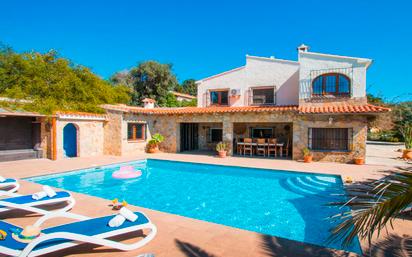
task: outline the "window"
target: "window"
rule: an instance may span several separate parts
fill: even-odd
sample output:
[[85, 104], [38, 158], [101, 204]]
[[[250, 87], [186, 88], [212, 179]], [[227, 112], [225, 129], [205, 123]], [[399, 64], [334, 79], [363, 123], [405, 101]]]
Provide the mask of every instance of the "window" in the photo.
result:
[[273, 134], [273, 129], [271, 128], [252, 128], [251, 131], [251, 137], [254, 138], [272, 138]]
[[253, 100], [252, 103], [255, 104], [261, 105], [270, 104], [274, 104], [275, 97], [274, 96], [274, 87], [269, 87], [271, 88], [258, 88], [252, 89]]
[[128, 140], [145, 140], [146, 138], [146, 128], [145, 130], [146, 124], [138, 123], [128, 123]]
[[352, 146], [352, 139], [353, 137], [351, 128], [309, 128], [308, 135], [309, 149], [315, 150], [334, 151], [347, 151], [351, 150]]
[[221, 128], [210, 128], [209, 131], [209, 142], [216, 143], [216, 142], [220, 142], [222, 141], [222, 137], [223, 133]]
[[345, 75], [337, 73], [327, 73], [329, 74], [324, 74], [317, 77], [313, 80], [312, 85], [312, 95], [317, 96], [331, 95], [340, 96], [350, 96], [350, 79]]
[[229, 91], [211, 91], [210, 94], [211, 104], [214, 105], [228, 105], [229, 100], [228, 93], [229, 95]]

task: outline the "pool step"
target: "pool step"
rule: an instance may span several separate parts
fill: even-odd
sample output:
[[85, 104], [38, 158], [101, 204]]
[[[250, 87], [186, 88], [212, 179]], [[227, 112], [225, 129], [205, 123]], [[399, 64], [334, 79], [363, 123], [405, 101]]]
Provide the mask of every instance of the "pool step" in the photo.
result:
[[282, 185], [288, 189], [296, 193], [303, 195], [310, 195], [329, 196], [339, 194], [341, 191], [338, 184], [331, 177], [331, 180], [328, 180], [329, 178], [320, 177], [316, 176], [299, 176], [297, 177], [287, 178]]

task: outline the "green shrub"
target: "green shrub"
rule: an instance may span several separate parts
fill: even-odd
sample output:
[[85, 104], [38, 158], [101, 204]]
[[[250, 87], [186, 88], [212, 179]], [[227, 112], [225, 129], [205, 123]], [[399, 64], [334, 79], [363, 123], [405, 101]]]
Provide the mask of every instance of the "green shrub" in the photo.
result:
[[227, 151], [228, 147], [227, 143], [223, 142], [219, 142], [216, 146], [216, 151], [220, 152], [221, 151]]
[[412, 124], [404, 124], [401, 128], [400, 126], [400, 131], [402, 134], [404, 138], [404, 142], [406, 150], [407, 149], [412, 149]]
[[302, 149], [302, 152], [304, 156], [311, 156], [312, 154], [309, 148], [306, 147]]
[[148, 144], [151, 145], [157, 145], [164, 141], [164, 136], [158, 133], [156, 133], [156, 135], [155, 133], [149, 141]]

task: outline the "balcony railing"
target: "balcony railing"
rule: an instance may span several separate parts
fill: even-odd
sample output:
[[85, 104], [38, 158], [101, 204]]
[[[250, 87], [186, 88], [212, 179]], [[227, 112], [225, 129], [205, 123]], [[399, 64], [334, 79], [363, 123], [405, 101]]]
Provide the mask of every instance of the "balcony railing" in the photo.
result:
[[[323, 100], [341, 98], [351, 98], [353, 90], [353, 67], [347, 67], [345, 68], [334, 68], [326, 69], [310, 70], [310, 78], [308, 86], [310, 94], [309, 100]], [[334, 92], [328, 91], [323, 88], [314, 93], [314, 82], [318, 77], [327, 74], [331, 74], [336, 75], [341, 74], [349, 79], [349, 88], [347, 92], [340, 92], [338, 89], [338, 84], [336, 84], [336, 91]], [[335, 83], [340, 83], [338, 77], [336, 77]], [[326, 87], [333, 88], [333, 85]]]

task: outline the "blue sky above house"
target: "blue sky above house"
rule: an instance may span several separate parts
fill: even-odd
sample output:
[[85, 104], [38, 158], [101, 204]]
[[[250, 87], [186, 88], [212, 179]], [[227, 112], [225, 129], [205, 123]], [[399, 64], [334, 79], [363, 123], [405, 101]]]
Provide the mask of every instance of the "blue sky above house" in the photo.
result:
[[296, 60], [297, 55], [296, 47], [302, 43], [309, 45], [312, 51], [342, 55], [371, 58], [375, 61], [369, 70], [367, 83], [369, 92], [383, 95], [389, 100], [396, 100], [398, 96], [408, 100], [412, 84], [412, 66], [410, 62], [412, 55], [412, 21], [410, 14], [412, 3], [405, 1], [368, 1], [364, 0], [330, 1], [312, 0], [290, 1], [133, 1], [6, 1], [0, 4], [2, 12], [0, 16], [0, 41], [20, 52], [33, 50], [43, 52], [54, 49], [75, 63], [85, 65], [106, 79], [115, 72], [127, 69], [142, 61], [153, 60], [173, 64], [173, 69], [180, 81], [190, 78], [199, 79], [243, 65], [245, 61], [245, 54], [264, 56], [274, 56], [278, 58]]

